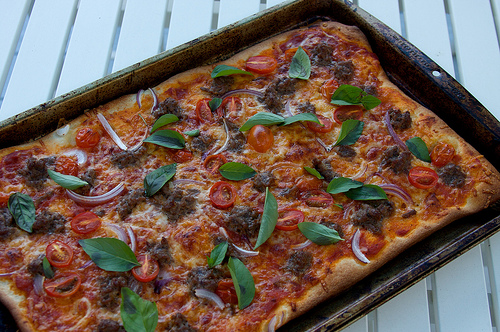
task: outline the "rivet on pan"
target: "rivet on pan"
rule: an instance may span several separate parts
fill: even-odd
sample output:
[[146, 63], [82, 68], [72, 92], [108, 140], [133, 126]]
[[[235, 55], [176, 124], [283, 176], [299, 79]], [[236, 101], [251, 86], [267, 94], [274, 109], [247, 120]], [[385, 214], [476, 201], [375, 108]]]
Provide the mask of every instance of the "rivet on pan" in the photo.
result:
[[438, 77], [442, 76], [440, 75], [442, 74], [438, 71], [434, 70], [435, 71], [432, 71], [433, 76]]

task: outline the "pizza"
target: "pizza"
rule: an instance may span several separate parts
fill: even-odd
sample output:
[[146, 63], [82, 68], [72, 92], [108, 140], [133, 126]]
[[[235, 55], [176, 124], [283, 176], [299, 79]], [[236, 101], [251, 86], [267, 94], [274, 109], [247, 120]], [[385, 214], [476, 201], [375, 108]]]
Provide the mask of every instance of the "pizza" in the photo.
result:
[[289, 31], [248, 48], [222, 62], [199, 67], [166, 79], [163, 83], [85, 111], [47, 136], [0, 150], [0, 296], [22, 331], [271, 331], [358, 282], [416, 242], [453, 221], [483, 209], [499, 198], [500, 176], [491, 164], [432, 112], [408, 97], [390, 82], [360, 29], [328, 21]]

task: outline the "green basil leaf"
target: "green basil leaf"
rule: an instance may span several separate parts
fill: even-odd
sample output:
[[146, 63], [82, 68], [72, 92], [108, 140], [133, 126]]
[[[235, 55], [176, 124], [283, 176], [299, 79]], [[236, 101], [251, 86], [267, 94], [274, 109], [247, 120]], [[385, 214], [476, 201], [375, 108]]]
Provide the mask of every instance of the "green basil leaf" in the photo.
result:
[[423, 161], [431, 163], [431, 160], [428, 149], [425, 142], [419, 137], [413, 137], [405, 142], [407, 147], [414, 156]]
[[304, 166], [304, 168], [305, 170], [319, 179], [324, 179], [324, 178], [316, 169], [306, 166]]
[[344, 210], [344, 209], [343, 205], [338, 203], [334, 203], [333, 205], [338, 207], [343, 210]]
[[32, 226], [35, 221], [36, 211], [32, 198], [28, 195], [21, 193], [14, 193], [10, 195], [8, 202], [8, 208], [17, 224], [20, 228], [30, 233], [32, 232]]
[[222, 99], [220, 98], [215, 98], [211, 100], [210, 100], [208, 104], [212, 112], [215, 112], [217, 109], [222, 103]]
[[229, 162], [222, 165], [219, 169], [219, 173], [225, 178], [230, 180], [237, 181], [247, 179], [253, 177], [257, 172], [247, 165], [237, 162]]
[[271, 235], [277, 223], [278, 217], [278, 205], [276, 200], [272, 193], [269, 190], [269, 188], [266, 188], [264, 207], [261, 223], [257, 240], [254, 250], [264, 243]]
[[251, 75], [253, 76], [253, 74], [247, 71], [245, 71], [235, 67], [226, 65], [219, 65], [214, 68], [214, 69], [211, 74], [211, 77], [214, 78], [222, 76], [226, 76], [234, 74], [238, 74]]
[[184, 134], [191, 137], [195, 137], [199, 136], [200, 132], [200, 130], [198, 129], [194, 129], [196, 130], [192, 130], [184, 132]]
[[279, 115], [273, 114], [275, 113], [265, 112], [259, 112], [247, 120], [239, 130], [243, 132], [244, 131], [250, 130], [253, 126], [258, 125], [270, 126], [271, 125], [284, 123], [286, 119]]
[[82, 180], [77, 177], [71, 175], [67, 175], [54, 171], [50, 169], [47, 169], [48, 174], [52, 180], [62, 187], [70, 190], [74, 190], [83, 186], [88, 185], [88, 183], [87, 182]]
[[228, 262], [228, 266], [235, 288], [238, 299], [238, 306], [240, 310], [248, 306], [252, 301], [255, 295], [255, 285], [253, 277], [250, 272], [246, 267], [240, 260], [236, 258], [230, 257]]
[[315, 114], [311, 113], [302, 113], [289, 117], [285, 118], [283, 123], [279, 126], [283, 126], [291, 124], [296, 122], [303, 121], [315, 122], [316, 123], [321, 124], [321, 123]]
[[364, 92], [361, 88], [349, 85], [341, 85], [333, 94], [331, 98], [331, 103], [338, 105], [362, 105], [368, 110], [378, 106], [381, 102], [379, 99]]
[[47, 257], [44, 257], [42, 261], [42, 265], [44, 274], [46, 278], [51, 279], [54, 277], [54, 272], [49, 261], [48, 261]]
[[178, 121], [179, 119], [176, 115], [172, 114], [165, 114], [156, 120], [152, 127], [150, 132], [152, 133], [154, 132], [161, 127], [162, 127], [168, 124]]
[[348, 191], [344, 194], [349, 198], [355, 200], [370, 200], [387, 199], [387, 196], [383, 189], [376, 185], [366, 184], [361, 187], [355, 188]]
[[121, 287], [121, 298], [120, 313], [125, 330], [129, 332], [151, 332], [155, 331], [158, 321], [158, 312], [156, 303], [145, 300], [130, 289], [126, 287]]
[[228, 242], [224, 241], [224, 242], [219, 243], [211, 252], [210, 256], [208, 257], [207, 258], [208, 267], [211, 268], [222, 263], [225, 257], [228, 247]]
[[364, 122], [358, 120], [352, 119], [348, 119], [342, 123], [341, 130], [337, 141], [334, 146], [343, 145], [351, 145], [355, 143], [361, 135], [364, 127]]
[[95, 264], [100, 268], [107, 271], [125, 272], [130, 270], [134, 267], [140, 265], [135, 255], [127, 244], [120, 240], [115, 238], [92, 238], [90, 239], [85, 239], [79, 240], [79, 243]]
[[174, 164], [166, 165], [159, 168], [149, 173], [145, 176], [144, 183], [145, 193], [147, 197], [151, 197], [153, 195], [159, 190], [174, 176], [176, 172], [176, 168], [177, 164], [175, 162]]
[[338, 232], [324, 225], [312, 222], [303, 222], [298, 224], [299, 229], [303, 235], [314, 243], [320, 245], [327, 245], [336, 243], [339, 241], [344, 240], [339, 236]]
[[154, 133], [143, 141], [146, 142], [156, 144], [165, 147], [175, 149], [183, 149], [185, 146], [185, 142], [184, 138], [181, 134], [176, 131], [172, 130], [161, 130]]
[[311, 64], [310, 59], [306, 52], [299, 46], [291, 61], [289, 72], [289, 77], [293, 78], [297, 78], [306, 80], [309, 79], [311, 72]]
[[343, 177], [337, 177], [339, 178], [334, 178], [329, 184], [326, 191], [331, 194], [335, 194], [342, 193], [346, 192], [352, 189], [358, 188], [363, 186], [363, 183], [358, 181]]

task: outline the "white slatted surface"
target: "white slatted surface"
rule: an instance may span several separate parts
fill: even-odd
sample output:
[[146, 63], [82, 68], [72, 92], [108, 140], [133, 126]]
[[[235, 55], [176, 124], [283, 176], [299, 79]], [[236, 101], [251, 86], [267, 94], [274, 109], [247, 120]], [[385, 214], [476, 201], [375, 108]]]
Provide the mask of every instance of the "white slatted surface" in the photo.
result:
[[[0, 120], [4, 119], [108, 74], [138, 62], [159, 52], [179, 45], [219, 27], [225, 26], [265, 8], [280, 3], [281, 0], [20, 0], [13, 1], [0, 0]], [[500, 105], [496, 100], [499, 90], [498, 80], [500, 76], [500, 0], [376, 0], [357, 0], [357, 4], [403, 35], [459, 80], [494, 114], [500, 119]], [[345, 332], [381, 332], [404, 331], [408, 332], [497, 331], [500, 320], [500, 235], [496, 235], [343, 330]]]

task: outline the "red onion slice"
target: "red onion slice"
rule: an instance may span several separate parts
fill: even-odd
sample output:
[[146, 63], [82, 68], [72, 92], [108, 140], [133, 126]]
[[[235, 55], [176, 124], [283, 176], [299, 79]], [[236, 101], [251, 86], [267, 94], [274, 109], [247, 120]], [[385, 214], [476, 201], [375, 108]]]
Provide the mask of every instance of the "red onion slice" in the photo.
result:
[[4, 273], [0, 274], [0, 277], [9, 277], [15, 273], [17, 272], [7, 272], [9, 273]]
[[394, 130], [390, 122], [390, 116], [388, 111], [387, 111], [384, 117], [384, 122], [386, 125], [389, 132], [389, 133], [394, 140], [396, 144], [402, 148], [403, 150], [404, 151], [408, 149], [406, 145], [399, 137]]
[[305, 248], [312, 244], [312, 241], [308, 239], [304, 242], [299, 244], [293, 245], [290, 247], [294, 250], [300, 250]]
[[72, 149], [64, 152], [63, 155], [68, 156], [75, 156], [77, 159], [77, 163], [80, 165], [82, 165], [86, 163], [88, 159], [87, 153], [83, 151], [78, 149]]
[[324, 148], [327, 153], [329, 153], [331, 151], [332, 147], [328, 147], [320, 138], [317, 137], [315, 138], [318, 143]]
[[276, 315], [272, 317], [268, 324], [268, 332], [275, 332], [276, 330], [277, 317]]
[[138, 105], [139, 109], [143, 108], [142, 107], [141, 100], [140, 102], [141, 98], [141, 97], [144, 91], [143, 89], [140, 89], [136, 95], [136, 101]]
[[209, 300], [213, 302], [221, 309], [223, 309], [225, 305], [221, 298], [216, 294], [205, 289], [195, 289], [195, 294], [197, 297]]
[[113, 232], [115, 232], [119, 239], [124, 242], [127, 243], [128, 239], [127, 232], [120, 226], [114, 224], [108, 223], [104, 223], [105, 225], [106, 226], [113, 230]]
[[134, 252], [136, 251], [137, 243], [137, 239], [135, 234], [133, 230], [130, 226], [126, 226], [126, 228], [130, 241], [130, 247], [133, 253]]
[[70, 126], [68, 125], [70, 124], [66, 125], [57, 129], [56, 132], [57, 135], [61, 137], [66, 135], [68, 133]]
[[66, 192], [69, 197], [76, 202], [86, 205], [99, 205], [110, 201], [124, 192], [125, 188], [124, 183], [121, 183], [106, 193], [102, 195], [96, 196], [84, 196], [76, 193], [70, 190], [66, 189]]
[[379, 184], [378, 186], [384, 190], [385, 192], [396, 196], [399, 197], [406, 202], [409, 203], [413, 204], [414, 202], [411, 197], [404, 189], [397, 185], [393, 184]]
[[223, 119], [225, 134], [226, 132], [226, 139], [223, 145], [223, 146], [213, 153], [214, 155], [219, 154], [224, 151], [225, 151], [229, 143], [229, 141], [231, 137], [229, 131], [229, 129], [225, 120], [226, 119]]
[[83, 270], [90, 266], [93, 262], [92, 260], [89, 260], [85, 262], [79, 269], [79, 270]]
[[265, 95], [262, 92], [254, 90], [248, 89], [237, 89], [228, 92], [224, 94], [221, 98], [223, 100], [228, 97], [237, 94], [244, 93], [256, 96], [261, 98]]
[[361, 251], [359, 247], [359, 245], [360, 237], [361, 233], [359, 229], [357, 229], [352, 239], [352, 250], [357, 259], [366, 264], [370, 263], [370, 261]]
[[233, 244], [231, 244], [238, 253], [243, 257], [251, 257], [259, 255], [259, 253], [258, 251], [248, 250], [241, 248], [232, 243]]
[[157, 96], [153, 89], [149, 88], [148, 89], [151, 93], [153, 97], [154, 101], [153, 103], [152, 110], [155, 110], [158, 106], [159, 104]]
[[170, 273], [163, 269], [161, 269], [157, 277], [156, 278], [154, 285], [154, 291], [157, 295], [161, 293], [162, 288], [166, 286], [166, 284], [174, 279], [171, 275]]
[[43, 286], [44, 278], [42, 275], [38, 274], [36, 274], [33, 279], [33, 286], [34, 290], [37, 295], [41, 296], [44, 294], [44, 290]]
[[124, 150], [124, 151], [128, 149], [127, 147], [116, 133], [112, 128], [106, 119], [102, 114], [98, 113], [97, 112], [97, 117], [103, 126], [105, 130], [111, 138], [117, 145], [120, 149]]

